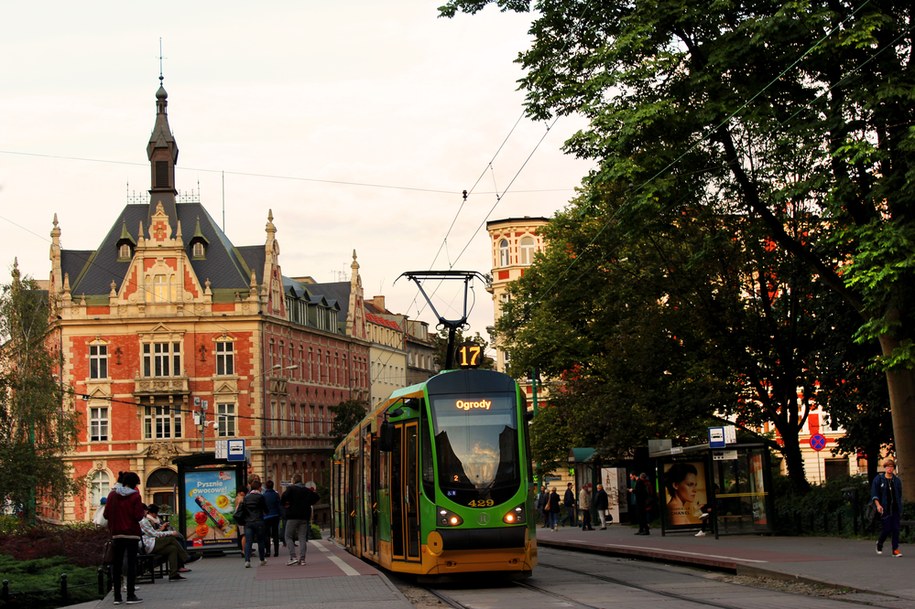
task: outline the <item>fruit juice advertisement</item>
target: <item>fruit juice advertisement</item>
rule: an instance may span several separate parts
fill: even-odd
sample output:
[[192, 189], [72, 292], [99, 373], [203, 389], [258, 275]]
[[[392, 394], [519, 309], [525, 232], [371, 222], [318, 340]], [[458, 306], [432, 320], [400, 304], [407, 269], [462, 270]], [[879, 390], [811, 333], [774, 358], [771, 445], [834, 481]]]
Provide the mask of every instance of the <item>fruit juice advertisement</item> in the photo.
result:
[[234, 545], [236, 541], [237, 528], [233, 521], [234, 503], [237, 486], [236, 470], [232, 469], [218, 469], [220, 470], [190, 471], [185, 473], [185, 519], [185, 528], [188, 547], [205, 547], [230, 543]]

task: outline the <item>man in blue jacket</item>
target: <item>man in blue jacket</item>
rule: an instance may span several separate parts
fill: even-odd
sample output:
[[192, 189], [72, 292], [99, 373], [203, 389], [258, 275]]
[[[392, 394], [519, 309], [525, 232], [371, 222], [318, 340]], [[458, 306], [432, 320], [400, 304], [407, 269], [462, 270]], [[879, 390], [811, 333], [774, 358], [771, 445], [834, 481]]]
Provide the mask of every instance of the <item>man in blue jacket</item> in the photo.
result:
[[899, 549], [899, 540], [901, 513], [903, 505], [902, 500], [902, 482], [895, 474], [895, 460], [887, 458], [884, 462], [885, 472], [877, 476], [872, 482], [871, 489], [872, 500], [881, 519], [882, 529], [876, 548], [877, 554], [882, 554], [883, 545], [887, 537], [891, 535], [892, 543], [892, 553], [894, 557], [901, 557], [902, 553]]

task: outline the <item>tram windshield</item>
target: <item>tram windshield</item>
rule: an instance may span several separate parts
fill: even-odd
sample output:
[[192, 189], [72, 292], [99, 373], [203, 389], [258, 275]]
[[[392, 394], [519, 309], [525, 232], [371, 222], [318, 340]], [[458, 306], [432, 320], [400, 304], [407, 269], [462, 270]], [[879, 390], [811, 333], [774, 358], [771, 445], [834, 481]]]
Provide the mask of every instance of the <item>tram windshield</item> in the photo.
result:
[[446, 496], [463, 505], [491, 500], [493, 505], [504, 502], [514, 495], [520, 482], [517, 419], [514, 393], [489, 395], [443, 394], [432, 397], [432, 419], [438, 463], [439, 485]]

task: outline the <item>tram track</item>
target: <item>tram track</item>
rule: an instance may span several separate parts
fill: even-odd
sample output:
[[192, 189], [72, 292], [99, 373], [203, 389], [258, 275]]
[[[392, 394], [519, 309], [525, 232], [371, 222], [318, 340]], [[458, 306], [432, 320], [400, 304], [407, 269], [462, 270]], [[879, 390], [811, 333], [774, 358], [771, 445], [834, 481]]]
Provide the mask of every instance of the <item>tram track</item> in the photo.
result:
[[[512, 609], [516, 607], [560, 607], [574, 609], [600, 609], [609, 606], [603, 597], [629, 596], [638, 595], [638, 605], [667, 604], [673, 601], [676, 607], [703, 607], [719, 609], [745, 609], [750, 592], [757, 597], [754, 606], [770, 606], [774, 607], [795, 606], [806, 598], [805, 605], [811, 607], [838, 607], [849, 606], [898, 607], [899, 598], [864, 598], [856, 594], [844, 599], [842, 593], [835, 590], [797, 591], [786, 586], [784, 582], [769, 582], [766, 586], [751, 578], [735, 581], [726, 575], [707, 577], [674, 567], [673, 570], [645, 565], [637, 567], [643, 574], [646, 568], [658, 572], [658, 584], [647, 584], [617, 576], [594, 572], [594, 568], [606, 570], [607, 564], [589, 567], [577, 562], [573, 568], [545, 560], [542, 554], [534, 578], [512, 582], [468, 582], [468, 587], [431, 585], [421, 586], [422, 590], [442, 604], [453, 609], [478, 609], [496, 606]], [[663, 582], [664, 574], [693, 579], [692, 585], [682, 585], [684, 592], [661, 588], [672, 586]], [[712, 587], [706, 593], [695, 588], [706, 582]], [[595, 593], [597, 583], [608, 585], [605, 590]], [[420, 604], [416, 607], [434, 606]]]

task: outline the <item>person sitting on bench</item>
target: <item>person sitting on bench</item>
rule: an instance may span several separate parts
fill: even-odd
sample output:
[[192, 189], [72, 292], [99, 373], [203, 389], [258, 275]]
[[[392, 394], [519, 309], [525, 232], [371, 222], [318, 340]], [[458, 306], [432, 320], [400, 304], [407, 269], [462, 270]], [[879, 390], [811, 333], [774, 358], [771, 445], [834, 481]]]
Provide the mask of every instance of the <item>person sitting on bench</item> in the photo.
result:
[[195, 561], [199, 556], [191, 557], [184, 547], [183, 539], [178, 531], [171, 529], [169, 523], [160, 521], [158, 514], [160, 508], [154, 504], [147, 506], [147, 516], [140, 521], [140, 526], [142, 533], [142, 541], [144, 549], [147, 554], [164, 556], [168, 560], [169, 572], [169, 581], [179, 581], [187, 579], [179, 573], [179, 568], [186, 564]]

